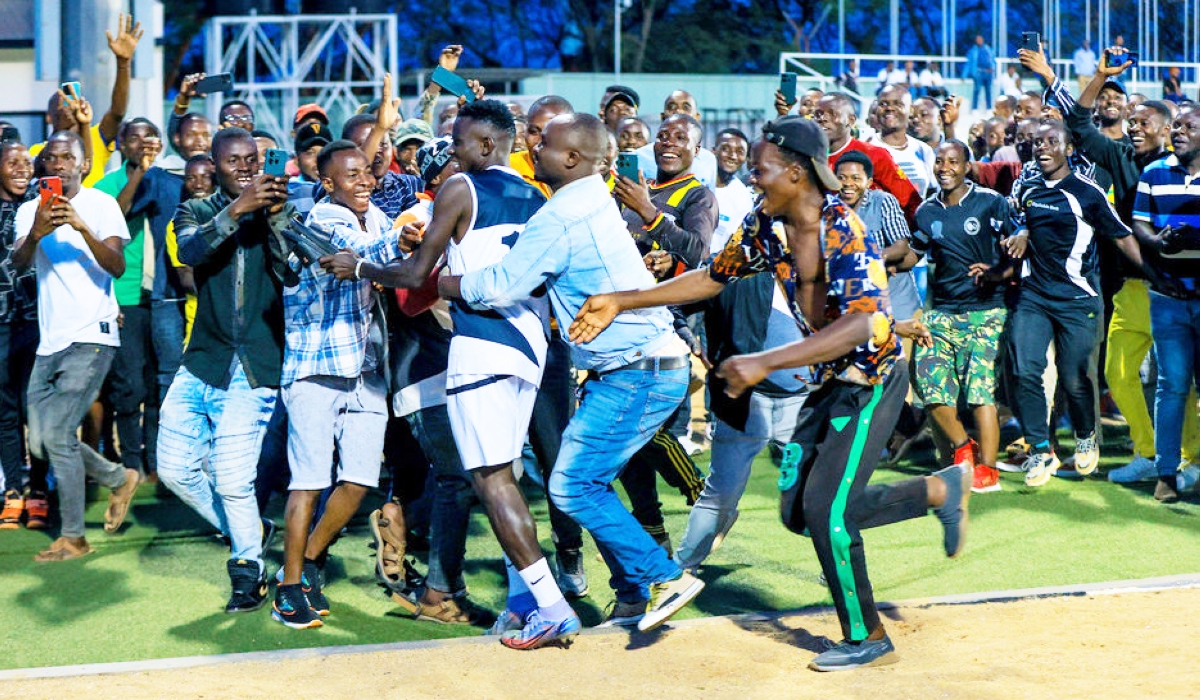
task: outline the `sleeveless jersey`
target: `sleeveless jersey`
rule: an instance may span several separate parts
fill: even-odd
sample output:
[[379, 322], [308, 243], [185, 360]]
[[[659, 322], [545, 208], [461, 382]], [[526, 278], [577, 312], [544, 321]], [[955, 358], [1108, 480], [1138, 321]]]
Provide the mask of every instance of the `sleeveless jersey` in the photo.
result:
[[[543, 294], [506, 307], [479, 310], [456, 301], [451, 308], [454, 331], [448, 359], [448, 390], [457, 387], [456, 376], [509, 375], [518, 377], [536, 385], [540, 382], [548, 341], [549, 303]], [[509, 167], [493, 166], [480, 173], [463, 173], [471, 189], [474, 214], [467, 231], [459, 242], [451, 240], [447, 249], [447, 264], [452, 275], [460, 275], [488, 267], [500, 261], [516, 242], [527, 222], [546, 200], [543, 194]]]

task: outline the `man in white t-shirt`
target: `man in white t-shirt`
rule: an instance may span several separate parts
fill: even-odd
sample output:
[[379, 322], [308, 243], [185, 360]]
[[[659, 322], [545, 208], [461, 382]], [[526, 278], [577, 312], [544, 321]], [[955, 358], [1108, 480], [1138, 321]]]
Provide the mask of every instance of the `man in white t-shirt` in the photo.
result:
[[111, 491], [104, 529], [114, 533], [122, 523], [140, 479], [139, 472], [109, 461], [78, 440], [77, 429], [98, 394], [119, 344], [118, 309], [112, 280], [125, 272], [123, 246], [130, 238], [122, 212], [114, 198], [97, 190], [81, 188], [82, 177], [90, 169], [82, 141], [76, 133], [67, 131], [52, 134], [41, 153], [46, 173], [41, 187], [51, 186], [55, 178], [61, 185], [61, 193], [25, 202], [17, 211], [13, 263], [20, 269], [36, 263], [40, 341], [28, 386], [30, 451], [49, 460], [57, 481], [62, 524], [60, 537], [34, 558], [38, 561], [62, 561], [86, 555], [91, 551], [84, 534], [85, 474]]
[[925, 143], [907, 134], [913, 99], [907, 89], [899, 85], [886, 87], [879, 94], [877, 101], [878, 131], [868, 142], [887, 149], [896, 163], [914, 186], [922, 199], [934, 184], [932, 168], [934, 157], [932, 149]]
[[714, 191], [718, 205], [718, 221], [710, 242], [710, 253], [716, 253], [723, 249], [728, 240], [741, 224], [743, 220], [753, 207], [753, 192], [736, 176], [748, 159], [749, 143], [747, 136], [736, 128], [728, 128], [718, 133], [715, 151], [717, 162], [717, 186]]

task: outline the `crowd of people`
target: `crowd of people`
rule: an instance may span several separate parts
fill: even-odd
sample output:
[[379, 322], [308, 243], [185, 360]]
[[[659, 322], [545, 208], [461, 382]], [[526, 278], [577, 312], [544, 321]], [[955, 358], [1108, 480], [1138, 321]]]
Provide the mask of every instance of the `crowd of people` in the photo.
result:
[[[1130, 426], [1133, 461], [1107, 473], [1112, 482], [1154, 481], [1154, 498], [1170, 503], [1195, 486], [1200, 445], [1195, 385], [1200, 373], [1200, 193], [1189, 191], [1200, 168], [1200, 108], [1127, 95], [1107, 52], [1077, 98], [1058, 80], [1042, 52], [1022, 49], [1020, 62], [1044, 83], [963, 130], [961, 99], [912, 89], [921, 79], [886, 80], [860, 126], [856, 98], [840, 92], [774, 96], [778, 115], [757, 134], [721, 129], [708, 149], [696, 99], [683, 88], [668, 94], [653, 128], [636, 90], [610, 85], [592, 115], [552, 94], [522, 106], [486, 98], [478, 82], [438, 112], [441, 87], [430, 85], [407, 120], [388, 76], [380, 97], [337, 126], [316, 103], [298, 108], [289, 140], [258, 130], [252, 105], [226, 100], [215, 125], [190, 107], [202, 74], [184, 78], [165, 135], [151, 119], [126, 116], [130, 61], [142, 30], [125, 17], [109, 44], [119, 66], [109, 111], [95, 124], [89, 101], [71, 88], [50, 98], [46, 141], [28, 146], [10, 129], [0, 147], [0, 344], [8, 354], [0, 376], [0, 459], [5, 496], [0, 529], [48, 529], [53, 482], [61, 532], [36, 560], [56, 563], [90, 554], [84, 516], [86, 478], [110, 490], [103, 529], [119, 533], [140, 482], [153, 478], [217, 530], [229, 548], [230, 614], [263, 608], [291, 629], [319, 627], [334, 608], [325, 592], [328, 550], [386, 474], [388, 500], [369, 517], [380, 584], [414, 618], [483, 626], [514, 650], [570, 643], [582, 627], [568, 600], [589, 595], [581, 551], [586, 530], [609, 568], [615, 599], [604, 624], [655, 629], [703, 591], [697, 569], [731, 532], [755, 457], [769, 444], [776, 446], [783, 525], [812, 539], [845, 638], [812, 660], [814, 670], [844, 670], [895, 660], [869, 582], [861, 529], [934, 514], [949, 558], [962, 552], [970, 495], [1001, 489], [1000, 469], [1021, 472], [1032, 489], [1065, 472], [1086, 477], [1100, 467], [1102, 398], [1109, 397]], [[463, 569], [468, 518], [475, 504], [483, 507], [502, 552], [509, 582], [506, 608], [497, 616], [471, 602]], [[869, 483], [880, 460], [894, 461], [925, 431], [938, 446], [930, 474], [885, 484]], [[707, 477], [691, 459], [708, 436], [690, 430], [697, 369], [706, 368], [712, 451]], [[532, 479], [546, 489], [555, 554], [548, 560], [522, 489]], [[676, 548], [664, 524], [658, 477], [693, 507]], [[264, 515], [273, 496], [285, 497], [282, 562], [272, 597], [264, 557], [279, 524]], [[1056, 429], [1064, 412], [1075, 439], [1072, 458], [1059, 462]], [[1011, 410], [1024, 437], [1000, 452], [1001, 415]], [[1157, 380], [1151, 414], [1141, 378], [1149, 354]], [[420, 544], [429, 550], [424, 576], [406, 554]], [[454, 72], [462, 47], [447, 46], [438, 63]]]

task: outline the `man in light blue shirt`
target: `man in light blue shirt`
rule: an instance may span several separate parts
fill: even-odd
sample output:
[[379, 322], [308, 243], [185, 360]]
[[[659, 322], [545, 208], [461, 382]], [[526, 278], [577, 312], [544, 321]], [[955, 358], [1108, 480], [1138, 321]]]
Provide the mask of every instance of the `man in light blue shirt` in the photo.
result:
[[1073, 53], [1073, 68], [1078, 80], [1081, 95], [1087, 85], [1091, 80], [1095, 73], [1097, 65], [1097, 58], [1095, 53], [1090, 47], [1090, 43], [1088, 39], [1083, 39], [1081, 46]]
[[970, 77], [974, 82], [974, 90], [972, 100], [972, 109], [979, 109], [979, 97], [983, 95], [984, 107], [990, 109], [992, 105], [992, 83], [995, 73], [996, 63], [994, 53], [991, 47], [987, 45], [982, 35], [977, 35], [974, 40], [974, 45], [967, 51], [964, 77]]
[[[643, 632], [662, 624], [698, 594], [705, 584], [681, 570], [623, 506], [610, 486], [633, 454], [645, 445], [685, 397], [689, 376], [688, 348], [672, 329], [670, 315], [663, 307], [618, 315], [608, 333], [583, 347], [571, 344], [576, 368], [589, 370], [580, 405], [563, 436], [562, 447], [547, 487], [555, 504], [592, 534], [612, 573], [618, 603], [609, 621], [615, 624], [636, 624]], [[545, 285], [557, 319], [573, 319], [589, 295], [654, 286], [654, 279], [646, 268], [601, 175], [608, 140], [603, 122], [589, 114], [561, 115], [549, 122], [534, 153], [536, 177], [554, 190], [554, 196], [528, 222], [524, 231], [500, 263], [459, 277], [442, 277], [438, 293], [478, 307], [502, 307], [527, 298]]]

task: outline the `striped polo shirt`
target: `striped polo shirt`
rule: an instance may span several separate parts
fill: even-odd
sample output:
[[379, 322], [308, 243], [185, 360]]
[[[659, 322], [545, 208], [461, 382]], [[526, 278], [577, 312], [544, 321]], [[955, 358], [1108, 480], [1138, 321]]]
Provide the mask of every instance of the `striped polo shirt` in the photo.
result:
[[1138, 183], [1132, 219], [1150, 224], [1157, 231], [1169, 226], [1176, 228], [1187, 226], [1191, 228], [1181, 241], [1183, 250], [1172, 254], [1160, 254], [1155, 267], [1181, 281], [1191, 290], [1200, 289], [1200, 176], [1193, 177], [1174, 154], [1147, 165]]

